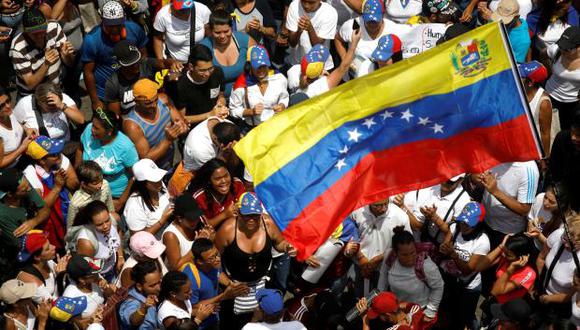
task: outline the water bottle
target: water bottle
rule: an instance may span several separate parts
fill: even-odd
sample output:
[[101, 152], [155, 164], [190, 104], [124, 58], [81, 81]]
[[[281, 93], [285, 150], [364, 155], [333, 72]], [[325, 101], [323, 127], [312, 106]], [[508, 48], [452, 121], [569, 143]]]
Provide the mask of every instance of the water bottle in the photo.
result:
[[[349, 322], [351, 322], [361, 315], [356, 307], [355, 305], [347, 314], [345, 319]], [[372, 301], [375, 297], [379, 295], [380, 291], [377, 289], [373, 289], [366, 298], [367, 302], [367, 308], [371, 306]], [[364, 314], [367, 311], [365, 310], [361, 312]]]

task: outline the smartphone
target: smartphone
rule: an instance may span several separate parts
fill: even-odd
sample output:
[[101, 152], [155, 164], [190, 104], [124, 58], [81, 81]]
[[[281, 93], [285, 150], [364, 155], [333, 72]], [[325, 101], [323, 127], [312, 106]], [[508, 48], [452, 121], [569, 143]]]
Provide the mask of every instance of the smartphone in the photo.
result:
[[0, 31], [0, 36], [10, 36], [13, 30], [12, 28], [8, 28], [7, 30]]
[[354, 19], [353, 22], [353, 31], [359, 30], [360, 28], [360, 26], [357, 19]]

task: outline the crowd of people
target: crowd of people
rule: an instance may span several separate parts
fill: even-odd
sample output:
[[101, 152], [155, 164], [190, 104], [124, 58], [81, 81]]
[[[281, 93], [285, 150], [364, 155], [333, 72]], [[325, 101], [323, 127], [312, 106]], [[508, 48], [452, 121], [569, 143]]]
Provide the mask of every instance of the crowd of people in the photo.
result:
[[[6, 329], [141, 329], [580, 329], [580, 153], [580, 18], [573, 0], [365, 0], [1, 0], [0, 11], [0, 129], [0, 323]], [[232, 148], [250, 130], [296, 104], [318, 96], [344, 83], [417, 55], [409, 47], [422, 36], [409, 36], [408, 29], [428, 24], [439, 29], [437, 45], [487, 23], [499, 21], [505, 26], [544, 155], [543, 159], [500, 164], [482, 173], [465, 173], [431, 187], [394, 196], [354, 210], [315, 253], [304, 261], [296, 260], [297, 249], [286, 240], [253, 191], [253, 179]]]

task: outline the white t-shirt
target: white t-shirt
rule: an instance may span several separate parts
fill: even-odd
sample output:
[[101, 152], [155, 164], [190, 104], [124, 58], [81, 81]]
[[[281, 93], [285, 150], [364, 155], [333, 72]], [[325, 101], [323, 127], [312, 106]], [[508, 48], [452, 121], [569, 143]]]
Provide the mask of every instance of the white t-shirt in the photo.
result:
[[351, 215], [352, 219], [356, 222], [360, 236], [360, 250], [362, 254], [369, 259], [382, 254], [388, 254], [391, 249], [391, 244], [394, 227], [403, 226], [407, 231], [412, 232], [407, 214], [394, 204], [390, 202], [386, 213], [378, 217], [371, 212], [369, 206], [362, 207], [354, 211]]
[[[19, 122], [14, 114], [11, 114], [9, 118], [11, 123], [12, 129], [10, 130], [0, 125], [0, 136], [3, 140], [4, 152], [4, 156], [16, 150], [20, 145], [22, 141], [24, 134], [23, 128]], [[14, 162], [6, 167], [12, 167], [16, 164], [20, 157], [17, 157]]]
[[[325, 39], [323, 46], [330, 47], [330, 40], [334, 40], [337, 28], [338, 16], [336, 9], [322, 1], [319, 9], [312, 13], [306, 13], [300, 3], [300, 0], [294, 0], [290, 5], [287, 12], [286, 27], [290, 32], [298, 32], [298, 22], [301, 16], [308, 15], [316, 33], [319, 38]], [[311, 50], [312, 46], [308, 33], [309, 32], [303, 31], [300, 36], [299, 42], [295, 48], [291, 48], [289, 59], [291, 65], [299, 64], [303, 56]], [[333, 63], [330, 55], [326, 63]]]
[[83, 296], [87, 297], [87, 305], [86, 309], [82, 312], [81, 317], [83, 318], [87, 318], [93, 315], [99, 306], [104, 304], [105, 301], [103, 292], [96, 283], [92, 284], [92, 293], [85, 293], [79, 290], [75, 283], [70, 283], [66, 288], [62, 296], [67, 297], [74, 298]]
[[[38, 176], [39, 174], [42, 178], [46, 178], [51, 174], [47, 172], [42, 168], [38, 165], [29, 165], [23, 171], [24, 175], [30, 184], [32, 188], [37, 190], [41, 196], [44, 194], [44, 188], [42, 183]], [[67, 171], [70, 166], [70, 160], [66, 156], [61, 154], [62, 159], [61, 164], [61, 169]]]
[[254, 323], [255, 322], [247, 323], [241, 330], [308, 330], [301, 322], [297, 321], [287, 321], [285, 322], [281, 322], [274, 324], [269, 324], [264, 322]]
[[[553, 270], [550, 280], [546, 289], [546, 294], [568, 293], [572, 288], [572, 282], [575, 269], [575, 266], [572, 253], [566, 249], [564, 249]], [[549, 269], [558, 251], [562, 244], [561, 238], [564, 233], [564, 228], [560, 228], [548, 236], [547, 243], [550, 250], [545, 260], [545, 265], [546, 269]], [[580, 256], [580, 252], [576, 252], [578, 256]]]
[[[66, 141], [70, 141], [70, 135], [67, 117], [63, 111], [58, 110], [57, 112], [43, 113], [42, 114], [43, 121], [50, 138], [57, 139], [63, 139]], [[27, 128], [31, 128], [38, 129], [39, 127], [35, 114], [32, 108], [32, 95], [28, 95], [19, 100], [14, 109], [14, 114], [19, 122]], [[62, 101], [69, 107], [76, 107], [75, 102], [67, 95], [63, 93]], [[41, 111], [39, 108], [37, 111]]]
[[[454, 248], [461, 260], [468, 262], [473, 255], [487, 255], [490, 250], [490, 242], [487, 234], [483, 233], [477, 238], [467, 241], [463, 237], [461, 233], [460, 233], [455, 241]], [[470, 275], [460, 277], [463, 282], [467, 284], [470, 279], [472, 279], [466, 287], [468, 289], [473, 289], [481, 284], [481, 274], [479, 273], [473, 277], [473, 273], [469, 274]], [[441, 263], [441, 269], [447, 270], [450, 265], [455, 263], [451, 260], [446, 260]], [[449, 227], [452, 233], [459, 229], [454, 224]]]
[[[116, 227], [116, 225], [113, 221], [109, 234], [105, 236], [104, 234], [94, 229], [98, 243], [98, 246], [93, 257], [96, 261], [100, 262], [101, 274], [106, 274], [112, 270], [116, 263], [117, 257], [116, 253], [121, 244], [121, 240]], [[90, 241], [89, 229], [84, 228], [79, 231], [77, 236], [77, 240], [84, 239]]]
[[[496, 166], [490, 170], [492, 174], [496, 175], [497, 181], [497, 187], [506, 194], [516, 199], [518, 202], [530, 204], [534, 203], [539, 177], [539, 172], [536, 163], [532, 161], [524, 162], [504, 163]], [[510, 210], [489, 193], [485, 191], [482, 202], [486, 209], [485, 221], [492, 229], [507, 234], [520, 232], [526, 229], [527, 223], [526, 217], [518, 215]]]
[[136, 193], [132, 194], [128, 199], [123, 214], [126, 220], [127, 225], [131, 231], [135, 232], [143, 230], [156, 224], [160, 220], [163, 213], [170, 203], [169, 196], [165, 187], [165, 193], [159, 193], [159, 204], [152, 213], [144, 203], [143, 198]]
[[[573, 71], [568, 71], [562, 64], [562, 59], [560, 55], [553, 65], [552, 70], [552, 74], [547, 81], [545, 88], [551, 97], [561, 102], [570, 103], [578, 101], [578, 94], [580, 90], [580, 68]], [[547, 54], [553, 61], [558, 51], [558, 46], [555, 44], [547, 48]]]
[[218, 153], [218, 147], [216, 146], [211, 138], [209, 130], [207, 125], [209, 120], [217, 120], [221, 122], [225, 121], [217, 117], [210, 117], [200, 123], [191, 130], [188, 135], [185, 142], [183, 159], [184, 165], [184, 169], [190, 171], [192, 170], [197, 171], [204, 164], [211, 159], [216, 157]]
[[339, 33], [341, 38], [346, 42], [350, 44], [352, 42], [353, 26], [353, 22], [357, 20], [361, 30], [361, 38], [355, 50], [355, 57], [365, 59], [370, 59], [372, 54], [378, 45], [378, 42], [381, 37], [388, 34], [392, 34], [396, 35], [405, 27], [392, 21], [387, 19], [383, 19], [383, 31], [374, 39], [371, 38], [366, 30], [362, 16], [357, 18], [348, 20], [341, 26]]
[[[287, 89], [288, 82], [285, 76], [280, 72], [268, 77], [268, 85], [264, 94], [260, 91], [260, 87], [256, 84], [247, 88], [248, 95], [246, 103], [245, 88], [238, 88], [232, 91], [229, 102], [229, 106], [232, 116], [245, 120], [250, 125], [257, 125], [271, 118], [275, 113], [273, 109], [274, 106], [281, 103], [286, 107], [288, 106], [289, 96]], [[254, 116], [254, 121], [249, 117], [244, 117], [243, 113], [246, 108], [253, 108], [259, 103], [263, 104], [264, 109], [261, 115]]]
[[163, 325], [163, 320], [169, 317], [174, 317], [178, 319], [191, 319], [192, 310], [192, 306], [190, 301], [186, 299], [185, 303], [187, 310], [183, 310], [183, 309], [175, 305], [168, 300], [164, 300], [166, 301], [162, 302], [158, 309], [157, 315], [157, 319], [160, 329], [165, 329]]
[[[63, 139], [66, 141], [70, 140], [70, 134], [68, 126], [68, 120], [63, 111], [59, 110], [55, 112], [42, 112], [42, 118], [50, 139]], [[28, 95], [20, 99], [14, 108], [14, 115], [19, 122], [25, 127], [38, 129], [38, 123], [36, 120], [36, 116], [32, 108], [32, 95]], [[63, 93], [62, 96], [62, 102], [69, 107], [76, 107], [76, 103], [67, 95]]]
[[310, 98], [323, 94], [330, 90], [329, 86], [328, 85], [328, 80], [326, 75], [322, 75], [316, 80], [308, 85], [306, 89], [299, 88], [296, 92], [302, 92], [306, 94]]
[[180, 249], [180, 257], [182, 257], [188, 254], [191, 250], [192, 244], [193, 244], [193, 240], [188, 240], [179, 230], [175, 225], [176, 224], [172, 223], [163, 231], [163, 236], [168, 232], [174, 233], [178, 240]]
[[[165, 39], [164, 44], [171, 57], [184, 63], [188, 61], [190, 46], [190, 23], [189, 18], [186, 20], [182, 20], [172, 15], [170, 11], [171, 4], [167, 4], [158, 11], [153, 24], [154, 29], [165, 34]], [[208, 7], [203, 4], [198, 2], [194, 2], [196, 15], [195, 24], [195, 41], [196, 43], [202, 40], [205, 34], [205, 26], [209, 21], [209, 17], [211, 13]]]
[[[413, 212], [418, 221], [425, 224], [425, 216], [420, 211], [420, 207], [430, 206], [435, 205], [437, 208], [436, 214], [447, 223], [460, 214], [466, 204], [470, 202], [469, 194], [463, 190], [462, 186], [460, 185], [451, 193], [441, 198], [441, 186], [437, 185], [426, 189], [425, 193], [421, 195]], [[439, 227], [432, 222], [434, 221], [429, 221], [427, 229], [431, 237], [436, 238], [439, 243], [443, 242], [444, 237], [440, 232]], [[452, 210], [450, 210], [451, 206], [457, 198]]]
[[422, 10], [422, 0], [386, 0], [385, 3], [385, 17], [395, 22], [403, 24], [407, 22], [411, 17], [421, 14]]
[[558, 20], [548, 25], [546, 30], [543, 34], [537, 33], [536, 36], [537, 36], [536, 47], [541, 50], [547, 49], [549, 47], [555, 44], [559, 40], [563, 33], [570, 25], [561, 21], [562, 20]]

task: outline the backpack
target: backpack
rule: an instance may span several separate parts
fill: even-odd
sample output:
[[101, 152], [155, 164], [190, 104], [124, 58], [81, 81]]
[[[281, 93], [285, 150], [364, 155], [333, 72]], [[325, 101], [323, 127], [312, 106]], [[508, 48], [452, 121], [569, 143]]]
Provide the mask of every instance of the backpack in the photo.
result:
[[80, 226], [74, 226], [70, 228], [64, 238], [65, 246], [66, 251], [76, 252], [78, 236], [82, 229], [87, 229], [88, 239], [96, 252], [99, 246], [97, 236], [95, 230], [90, 226], [86, 226], [82, 225]]
[[[427, 285], [424, 265], [425, 259], [430, 258], [435, 263], [439, 256], [438, 252], [434, 244], [430, 242], [422, 242], [418, 243], [415, 243], [417, 255], [416, 262], [414, 268], [416, 276]], [[385, 263], [387, 267], [389, 271], [394, 264], [397, 258], [395, 251], [392, 249], [386, 259]]]

